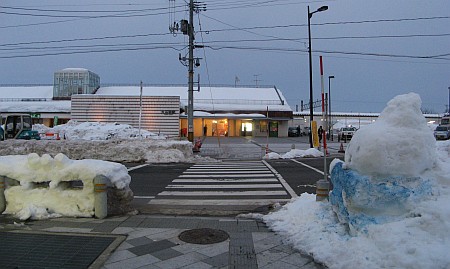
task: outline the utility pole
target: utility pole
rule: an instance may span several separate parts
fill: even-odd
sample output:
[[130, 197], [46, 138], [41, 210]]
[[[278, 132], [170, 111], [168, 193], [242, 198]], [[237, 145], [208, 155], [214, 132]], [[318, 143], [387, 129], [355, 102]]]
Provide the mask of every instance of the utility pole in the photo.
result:
[[193, 105], [194, 77], [194, 52], [193, 54], [194, 46], [194, 27], [193, 25], [194, 1], [190, 0], [189, 7], [189, 25], [188, 29], [189, 43], [189, 53], [188, 60], [189, 64], [188, 69], [188, 140], [192, 143], [194, 140], [194, 134], [193, 115], [194, 109]]
[[[179, 25], [176, 21], [169, 25], [169, 29], [172, 34], [176, 35], [176, 32], [181, 31], [183, 35], [187, 35], [189, 40], [188, 43], [188, 57], [179, 55], [179, 61], [184, 65], [188, 67], [188, 105], [187, 109], [188, 123], [188, 140], [193, 143], [194, 139], [194, 105], [193, 107], [194, 101], [194, 60], [195, 62], [195, 67], [201, 66], [199, 60], [202, 58], [194, 58], [194, 47], [201, 48], [204, 46], [195, 46], [194, 42], [195, 38], [194, 33], [194, 25], [193, 21], [194, 17], [194, 12], [198, 12], [201, 10], [206, 11], [206, 5], [199, 2], [194, 2], [194, 0], [189, 0], [189, 21], [185, 20], [181, 20]], [[169, 0], [169, 7], [174, 9], [175, 5], [175, 0]], [[186, 59], [189, 64], [186, 65]], [[200, 81], [198, 81], [199, 86], [200, 88]]]

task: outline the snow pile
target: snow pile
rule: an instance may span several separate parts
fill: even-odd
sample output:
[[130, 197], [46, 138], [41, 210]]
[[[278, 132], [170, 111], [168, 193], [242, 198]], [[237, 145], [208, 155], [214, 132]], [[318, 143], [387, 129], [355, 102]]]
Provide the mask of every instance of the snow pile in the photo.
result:
[[377, 121], [370, 125], [365, 126], [357, 131], [346, 149], [345, 160], [347, 167], [366, 175], [397, 175], [412, 176], [417, 175], [434, 166], [436, 159], [436, 141], [426, 122], [420, 109], [421, 105], [420, 96], [414, 93], [399, 95], [390, 101], [380, 115]]
[[79, 123], [71, 119], [67, 124], [58, 125], [52, 128], [50, 128], [44, 125], [40, 124], [33, 125], [33, 129], [41, 133], [59, 133], [61, 139], [74, 140], [107, 140], [115, 138], [120, 139], [152, 138], [153, 139], [166, 139], [166, 137], [142, 129], [140, 130], [127, 124], [110, 123], [92, 122], [87, 122]]
[[187, 141], [161, 140], [148, 139], [102, 140], [98, 141], [80, 140], [10, 140], [2, 141], [0, 149], [0, 156], [13, 155], [26, 155], [32, 153], [36, 153], [40, 155], [47, 154], [55, 156], [60, 152], [72, 159], [94, 159], [118, 162], [147, 162], [156, 163], [179, 162], [194, 162], [199, 159], [192, 154], [192, 144]]
[[335, 185], [330, 199], [334, 204], [327, 202], [315, 202], [315, 195], [303, 194], [280, 210], [263, 217], [272, 229], [285, 235], [288, 241], [298, 248], [313, 255], [316, 260], [325, 264], [330, 268], [450, 268], [450, 257], [448, 253], [450, 246], [450, 176], [449, 141], [436, 143], [420, 111], [420, 97], [412, 93], [396, 97], [391, 101], [374, 124], [365, 126], [356, 132], [346, 151], [345, 162], [333, 161], [330, 167]]
[[[71, 160], [63, 154], [58, 154], [53, 158], [47, 154], [41, 156], [33, 153], [28, 155], [0, 156], [0, 175], [6, 177], [8, 187], [5, 191], [7, 206], [4, 214], [14, 214], [22, 220], [30, 218], [39, 219], [62, 216], [85, 217], [91, 217], [94, 213], [94, 201], [93, 180], [96, 175], [103, 175], [110, 179], [109, 185], [118, 189], [128, 189], [131, 180], [126, 167], [121, 164], [90, 159], [80, 160]], [[71, 181], [83, 182], [82, 188], [71, 187]]]
[[282, 155], [278, 154], [279, 153], [271, 152], [269, 153], [264, 156], [264, 159], [289, 159], [296, 158], [317, 157], [322, 157], [324, 153], [314, 148], [310, 148], [306, 150], [292, 149], [288, 152]]
[[[48, 154], [52, 156], [62, 153], [72, 159], [95, 159], [119, 162], [142, 162], [159, 163], [182, 162], [195, 162], [202, 158], [193, 155], [192, 150], [192, 144], [187, 141], [181, 141], [169, 140], [162, 136], [143, 130], [142, 129], [139, 136], [139, 130], [129, 125], [94, 122], [89, 122], [79, 123], [75, 121], [69, 121], [68, 123], [49, 128], [44, 125], [33, 125], [33, 129], [41, 133], [58, 133], [62, 140], [11, 140], [3, 141], [0, 150], [0, 156], [11, 155], [26, 155], [32, 153], [36, 153], [39, 155]], [[207, 161], [207, 158], [203, 158], [202, 161]]]

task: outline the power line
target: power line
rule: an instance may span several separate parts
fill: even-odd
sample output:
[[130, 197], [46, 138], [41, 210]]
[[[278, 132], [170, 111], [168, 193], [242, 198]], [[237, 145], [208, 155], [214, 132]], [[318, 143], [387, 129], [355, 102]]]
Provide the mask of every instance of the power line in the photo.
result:
[[21, 55], [5, 56], [0, 56], [0, 59], [5, 59], [24, 58], [33, 57], [52, 56], [65, 55], [78, 54], [99, 53], [110, 52], [131, 51], [147, 50], [162, 49], [170, 49], [178, 51], [183, 51], [186, 47], [187, 46], [183, 46], [181, 49], [171, 46], [155, 46], [154, 47], [150, 47], [128, 48], [117, 48], [113, 49], [91, 50], [74, 51], [62, 52], [55, 52], [36, 54]]
[[[81, 15], [58, 15], [40, 14], [26, 13], [10, 12], [0, 11], [0, 14], [11, 15], [26, 16], [37, 17], [58, 18], [68, 18], [89, 19], [110, 18], [120, 18], [141, 17], [147, 16], [164, 15], [169, 13], [167, 12], [148, 13], [142, 14], [126, 14], [131, 12], [128, 12], [120, 12], [115, 14], [105, 15], [85, 15], [87, 16]], [[143, 13], [139, 11], [140, 12], [132, 12], [133, 13]]]
[[[410, 21], [427, 20], [431, 20], [450, 19], [450, 16], [440, 16], [436, 17], [426, 17], [414, 18], [392, 19], [369, 20], [359, 21], [351, 21], [335, 22], [317, 23], [313, 23], [310, 25], [319, 26], [328, 25], [351, 24], [375, 23], [384, 22], [397, 22]], [[287, 25], [283, 25], [261, 26], [245, 27], [241, 27], [231, 26], [234, 28], [216, 29], [205, 30], [205, 32], [211, 32], [234, 31], [241, 31], [250, 30], [269, 29], [284, 28], [299, 27], [307, 27], [307, 24], [289, 24]], [[230, 27], [230, 25], [217, 19], [204, 15], [202, 15], [212, 20], [214, 20]]]
[[[17, 10], [31, 11], [48, 12], [72, 13], [107, 13], [128, 12], [142, 12], [149, 11], [166, 10], [170, 8], [166, 7], [156, 8], [136, 9], [114, 10], [73, 10], [51, 9], [40, 9], [36, 8], [14, 7], [1, 5], [0, 8], [6, 9]], [[178, 8], [183, 6], [176, 6]]]
[[[380, 53], [373, 53], [355, 52], [335, 51], [317, 50], [316, 48], [315, 53], [334, 54], [356, 55], [367, 56], [385, 57], [400, 58], [423, 59], [449, 60], [450, 58], [446, 58], [443, 56], [449, 56], [450, 54], [432, 55], [427, 56], [405, 55], [392, 54]], [[229, 49], [242, 50], [270, 51], [276, 51], [297, 52], [302, 52], [306, 53], [307, 50], [296, 48], [288, 48], [258, 47], [233, 46], [232, 46], [205, 46], [208, 48], [215, 50]]]
[[[101, 37], [84, 38], [68, 39], [45, 41], [36, 41], [13, 43], [8, 43], [0, 44], [0, 46], [17, 46], [22, 45], [45, 44], [55, 43], [70, 42], [83, 41], [106, 40], [110, 39], [131, 38], [136, 38], [154, 36], [160, 36], [173, 35], [170, 33], [144, 33], [146, 34], [126, 35], [109, 36]], [[450, 33], [442, 33], [440, 34], [420, 34], [398, 35], [386, 35], [364, 36], [346, 36], [324, 37], [318, 37], [312, 38], [315, 40], [327, 40], [350, 39], [367, 39], [390, 38], [402, 38], [425, 37], [441, 37], [450, 36]], [[205, 43], [236, 42], [261, 42], [284, 41], [300, 41], [308, 38], [270, 38], [268, 39], [248, 39], [226, 40], [216, 40], [208, 41]], [[199, 30], [201, 34], [208, 31]]]
[[172, 35], [169, 33], [147, 33], [147, 34], [125, 35], [112, 36], [98, 37], [88, 38], [66, 39], [58, 40], [44, 41], [24, 42], [0, 44], [0, 46], [14, 46], [23, 45], [42, 44], [56, 43], [67, 42], [83, 41], [104, 40], [108, 39], [129, 38], [145, 37], [152, 36], [159, 36]]

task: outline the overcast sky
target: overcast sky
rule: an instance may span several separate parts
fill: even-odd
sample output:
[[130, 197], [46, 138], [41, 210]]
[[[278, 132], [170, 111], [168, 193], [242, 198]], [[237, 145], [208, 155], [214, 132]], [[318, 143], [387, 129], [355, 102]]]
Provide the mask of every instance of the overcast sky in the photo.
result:
[[[319, 55], [323, 55], [325, 90], [328, 91], [328, 76], [335, 75], [331, 82], [331, 105], [333, 111], [352, 112], [380, 112], [391, 98], [399, 94], [417, 92], [422, 98], [423, 108], [430, 112], [443, 113], [449, 102], [450, 72], [450, 6], [448, 0], [374, 0], [310, 1], [288, 0], [204, 0], [207, 10], [195, 15], [196, 45], [204, 44], [206, 49], [195, 49], [195, 57], [202, 58], [200, 67], [194, 71], [201, 74], [202, 83], [234, 85], [237, 76], [241, 85], [274, 85], [282, 91], [292, 108], [302, 100], [306, 103], [309, 99], [309, 84], [307, 6], [313, 11], [323, 5], [330, 6], [327, 11], [314, 14], [311, 20], [314, 87], [314, 100], [320, 97]], [[178, 61], [178, 54], [187, 55], [187, 38], [181, 34], [175, 36], [169, 33], [169, 23], [188, 18], [186, 2], [182, 0], [125, 1], [121, 0], [40, 1], [2, 0], [0, 6], [0, 84], [51, 84], [54, 72], [67, 67], [84, 67], [100, 75], [102, 83], [124, 83], [173, 84], [187, 83], [187, 68]], [[175, 6], [175, 12], [170, 12], [170, 5]]]

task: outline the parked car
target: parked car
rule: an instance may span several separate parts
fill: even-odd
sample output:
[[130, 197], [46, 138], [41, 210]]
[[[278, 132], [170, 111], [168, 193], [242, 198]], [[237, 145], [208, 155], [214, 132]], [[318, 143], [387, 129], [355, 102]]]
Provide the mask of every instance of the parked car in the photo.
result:
[[346, 141], [351, 140], [351, 139], [356, 131], [357, 131], [357, 128], [355, 127], [343, 127], [342, 129], [341, 127], [338, 133], [338, 142], [340, 142], [342, 140]]
[[289, 127], [288, 130], [288, 136], [291, 137], [297, 137], [301, 135], [299, 132], [299, 128], [295, 127]]
[[437, 140], [448, 140], [450, 137], [450, 130], [448, 126], [439, 126], [435, 128], [434, 135], [436, 139]]

